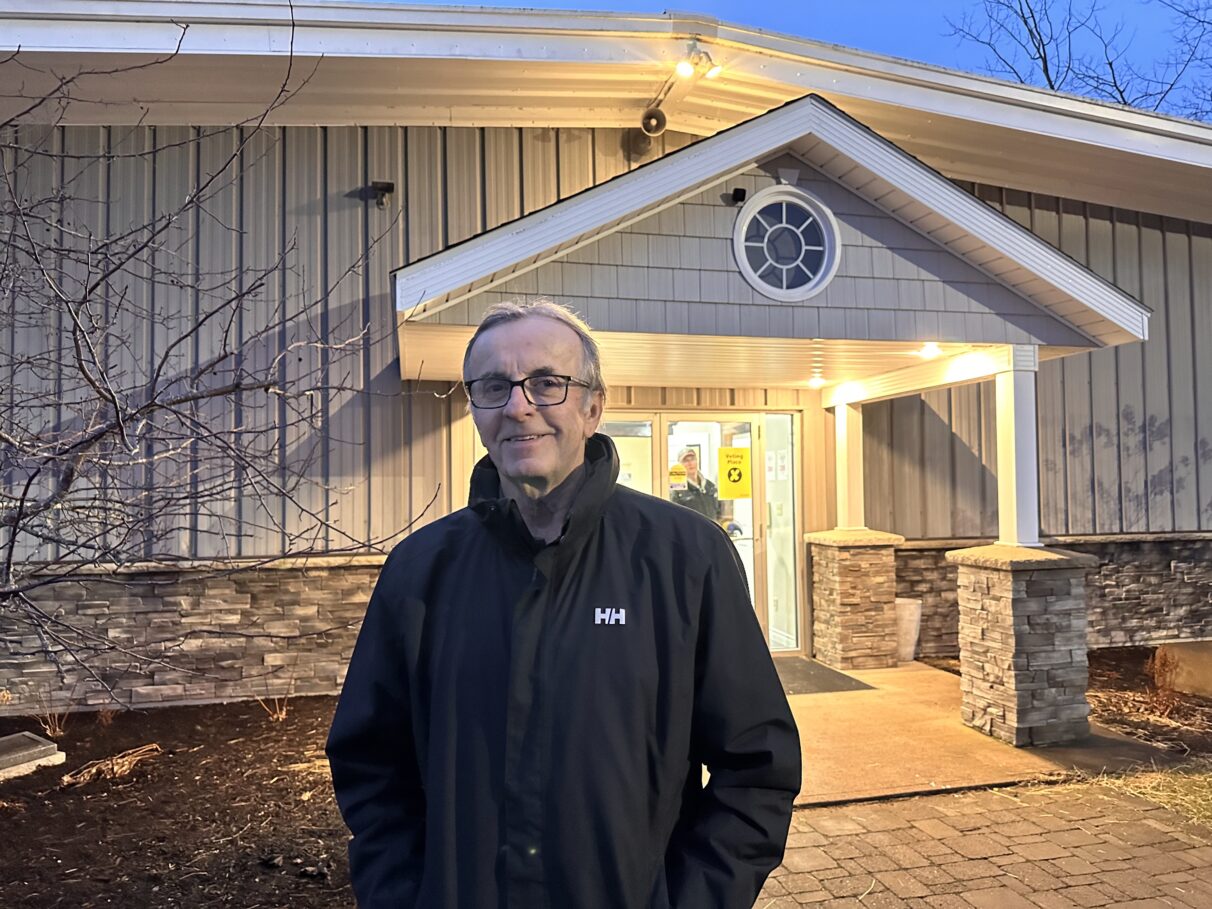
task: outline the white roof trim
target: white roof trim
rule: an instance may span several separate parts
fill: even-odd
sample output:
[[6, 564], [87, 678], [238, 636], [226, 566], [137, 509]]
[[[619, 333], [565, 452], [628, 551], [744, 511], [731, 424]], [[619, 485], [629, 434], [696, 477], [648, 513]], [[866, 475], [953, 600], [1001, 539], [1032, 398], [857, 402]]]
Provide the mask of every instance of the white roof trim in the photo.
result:
[[222, 56], [234, 54], [423, 57], [569, 62], [672, 63], [692, 35], [742, 69], [810, 92], [819, 91], [878, 101], [998, 125], [1202, 167], [1212, 167], [1212, 126], [1144, 111], [717, 20], [697, 13], [624, 13], [319, 1], [293, 3], [294, 35], [291, 41], [292, 6], [285, 0], [124, 0], [120, 4], [98, 0], [0, 0], [0, 48], [87, 54], [169, 53], [176, 47], [182, 22], [191, 26], [181, 53]]
[[1146, 338], [1148, 311], [1136, 301], [819, 98], [809, 96], [569, 198], [395, 271], [396, 308], [421, 319], [554, 259], [569, 250], [676, 203], [686, 196], [721, 182], [810, 134], [939, 214], [964, 232], [969, 254], [990, 251], [985, 266], [1009, 260], [1039, 277], [1043, 287], [1040, 297], [1006, 285], [1047, 312], [1056, 290], [1065, 296], [1059, 303], [1071, 301], [1109, 324], [1110, 331], [1094, 332], [1053, 311], [1049, 314], [1100, 344]]

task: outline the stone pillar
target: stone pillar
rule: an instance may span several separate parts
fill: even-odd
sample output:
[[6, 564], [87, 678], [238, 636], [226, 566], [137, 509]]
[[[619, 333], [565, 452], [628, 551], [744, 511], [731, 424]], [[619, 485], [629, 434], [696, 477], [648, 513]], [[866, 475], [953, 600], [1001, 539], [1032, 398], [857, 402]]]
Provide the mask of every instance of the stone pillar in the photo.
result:
[[997, 544], [947, 552], [947, 560], [958, 566], [959, 633], [963, 722], [1014, 746], [1061, 744], [1088, 736], [1086, 608], [1085, 570], [1098, 564], [1095, 557], [1063, 550]]
[[893, 667], [897, 665], [897, 647], [895, 547], [905, 541], [898, 535], [865, 529], [837, 530], [809, 533], [806, 537], [811, 549], [813, 572], [813, 640], [816, 660], [840, 670]]

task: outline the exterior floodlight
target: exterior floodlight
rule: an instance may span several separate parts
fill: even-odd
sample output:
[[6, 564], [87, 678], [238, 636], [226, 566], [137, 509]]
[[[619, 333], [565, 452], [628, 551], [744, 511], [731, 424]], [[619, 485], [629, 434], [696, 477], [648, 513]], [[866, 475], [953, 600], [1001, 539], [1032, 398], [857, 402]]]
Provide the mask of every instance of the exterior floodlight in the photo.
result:
[[936, 342], [926, 342], [917, 354], [924, 359], [933, 359], [937, 357], [941, 354], [941, 350], [939, 346]]
[[808, 387], [814, 390], [819, 389], [825, 385], [826, 381], [820, 376], [813, 376], [808, 382]]
[[717, 64], [712, 64], [706, 73], [704, 78], [711, 79], [715, 78], [722, 72], [722, 67]]
[[690, 78], [695, 74], [696, 70], [694, 63], [689, 59], [683, 59], [677, 63], [676, 68], [677, 75], [683, 78]]

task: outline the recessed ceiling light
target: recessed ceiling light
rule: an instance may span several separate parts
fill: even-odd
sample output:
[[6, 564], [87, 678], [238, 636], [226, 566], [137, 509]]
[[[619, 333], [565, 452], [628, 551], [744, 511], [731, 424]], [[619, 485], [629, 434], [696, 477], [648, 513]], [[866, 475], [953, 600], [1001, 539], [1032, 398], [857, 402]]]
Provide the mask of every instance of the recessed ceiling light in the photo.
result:
[[820, 376], [814, 376], [807, 382], [809, 389], [818, 389], [824, 386], [827, 382]]

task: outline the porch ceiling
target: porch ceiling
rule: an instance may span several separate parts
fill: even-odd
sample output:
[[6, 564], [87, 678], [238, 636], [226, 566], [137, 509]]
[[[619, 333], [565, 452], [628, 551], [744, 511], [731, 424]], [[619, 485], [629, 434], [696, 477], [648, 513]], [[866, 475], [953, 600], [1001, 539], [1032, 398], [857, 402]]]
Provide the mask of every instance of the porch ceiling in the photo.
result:
[[[707, 384], [738, 388], [807, 388], [809, 380], [818, 370], [828, 386], [861, 380], [922, 363], [921, 342], [865, 342], [829, 340], [754, 338], [612, 332], [595, 332], [608, 385], [681, 387], [699, 387]], [[409, 380], [460, 381], [462, 356], [474, 327], [411, 322], [399, 320], [402, 378]], [[940, 358], [996, 349], [998, 345], [944, 344], [938, 344]]]

